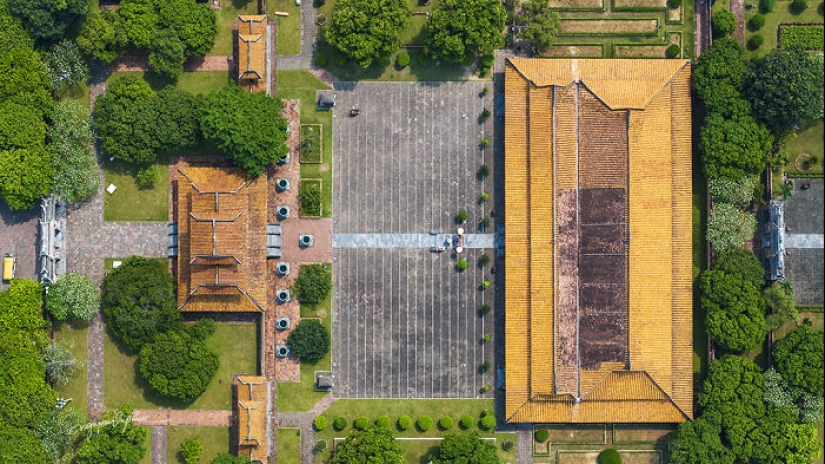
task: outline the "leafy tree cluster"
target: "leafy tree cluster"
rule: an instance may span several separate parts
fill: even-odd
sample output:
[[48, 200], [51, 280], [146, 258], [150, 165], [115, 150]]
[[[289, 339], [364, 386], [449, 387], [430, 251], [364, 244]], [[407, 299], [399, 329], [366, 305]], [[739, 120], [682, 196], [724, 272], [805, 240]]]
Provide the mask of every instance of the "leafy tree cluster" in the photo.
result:
[[441, 0], [431, 15], [426, 26], [427, 37], [425, 43], [426, 52], [435, 58], [450, 63], [462, 63], [469, 56], [490, 54], [504, 44], [502, 34], [507, 16], [505, 9], [500, 0]]
[[89, 68], [85, 57], [76, 42], [68, 40], [63, 40], [50, 47], [45, 57], [45, 62], [48, 69], [53, 88], [58, 91], [62, 90], [71, 85], [88, 82], [90, 75]]
[[73, 457], [78, 440], [78, 431], [81, 424], [81, 415], [76, 408], [70, 407], [58, 408], [51, 409], [45, 419], [36, 427], [35, 432], [43, 447], [49, 455], [53, 457], [53, 463], [60, 464], [68, 462]]
[[487, 440], [482, 440], [477, 431], [469, 434], [448, 434], [442, 441], [436, 455], [432, 460], [432, 464], [448, 464], [464, 462], [479, 464], [499, 464], [500, 462], [494, 442]]
[[301, 266], [298, 277], [295, 280], [293, 287], [298, 298], [301, 302], [308, 303], [318, 303], [326, 298], [329, 294], [332, 288], [332, 276], [328, 265], [315, 263]]
[[396, 442], [390, 429], [374, 425], [370, 425], [363, 429], [353, 429], [342, 443], [336, 445], [334, 453], [328, 463], [333, 464], [343, 464], [359, 462], [368, 463], [403, 464], [403, 455], [402, 451]]
[[323, 326], [318, 320], [312, 319], [307, 319], [301, 321], [290, 334], [288, 338], [288, 343], [293, 352], [297, 355], [300, 361], [313, 364], [319, 361], [325, 356], [329, 349], [330, 341], [330, 335], [328, 329]]
[[82, 321], [89, 321], [100, 310], [100, 293], [92, 281], [76, 272], [70, 272], [51, 285], [45, 299], [45, 307], [56, 320], [63, 321], [69, 318]]
[[754, 200], [754, 191], [759, 179], [755, 176], [747, 176], [734, 180], [725, 177], [711, 179], [709, 183], [709, 191], [715, 202], [730, 204], [737, 208], [745, 208]]
[[811, 424], [799, 424], [791, 409], [776, 406], [765, 401], [765, 378], [759, 367], [747, 359], [732, 355], [726, 355], [709, 365], [709, 373], [699, 397], [699, 403], [703, 408], [702, 416], [691, 422], [684, 422], [671, 436], [672, 460], [678, 464], [721, 463], [749, 462], [757, 464], [776, 462], [809, 462], [819, 451], [815, 426]]
[[103, 283], [102, 302], [107, 324], [121, 343], [132, 351], [139, 353], [139, 370], [151, 388], [165, 396], [189, 403], [202, 394], [216, 373], [219, 363], [217, 355], [206, 346], [204, 340], [214, 332], [214, 322], [202, 321], [192, 326], [184, 326], [181, 315], [176, 306], [173, 290], [174, 284], [164, 261], [132, 256], [107, 275]]
[[766, 324], [767, 330], [772, 331], [778, 329], [787, 322], [796, 321], [798, 317], [798, 311], [796, 308], [792, 290], [788, 292], [788, 287], [775, 283], [772, 287], [765, 289], [763, 295], [767, 305], [768, 311], [766, 318]]
[[411, 13], [407, 0], [336, 0], [332, 21], [326, 32], [326, 39], [346, 56], [366, 68], [376, 61], [389, 61], [390, 56], [397, 52], [400, 46], [400, 33], [409, 20]]
[[121, 53], [149, 53], [150, 64], [157, 73], [174, 79], [181, 74], [186, 57], [204, 55], [211, 49], [217, 33], [217, 16], [209, 5], [195, 0], [122, 0], [118, 9], [113, 12], [90, 13], [84, 22], [77, 40], [79, 46], [89, 55], [108, 64]]
[[52, 340], [45, 348], [43, 356], [46, 367], [46, 378], [50, 385], [55, 386], [59, 384], [65, 384], [78, 370], [81, 366], [73, 356], [71, 351], [73, 344], [67, 344]]
[[47, 131], [51, 143], [47, 146], [54, 175], [54, 181], [51, 193], [70, 202], [79, 202], [88, 200], [97, 189], [100, 181], [99, 170], [93, 146], [92, 125], [91, 118], [87, 110], [81, 104], [68, 100], [60, 100], [56, 102], [51, 118], [52, 124]]
[[157, 153], [161, 151], [177, 151], [193, 147], [200, 141], [198, 114], [201, 99], [170, 86], [156, 93], [147, 82], [136, 76], [126, 76], [113, 82], [108, 88], [108, 92], [97, 99], [95, 106], [95, 121], [105, 151], [115, 158], [140, 165], [149, 165], [157, 159]]
[[62, 38], [65, 34], [67, 29], [89, 12], [89, 2], [85, 0], [51, 0], [47, 1], [41, 0], [7, 0], [7, 4], [11, 13], [21, 19], [29, 35], [39, 41], [52, 41]]
[[109, 410], [102, 414], [99, 427], [94, 427], [77, 448], [75, 462], [79, 464], [98, 464], [104, 462], [114, 464], [136, 464], [141, 461], [146, 452], [146, 444], [148, 436], [147, 427], [136, 426], [132, 420], [132, 410], [127, 406], [123, 406], [117, 410]]
[[[200, 127], [204, 137], [215, 142], [222, 154], [226, 156], [236, 165], [246, 170], [249, 175], [255, 177], [263, 173], [267, 166], [287, 156], [289, 151], [284, 143], [287, 137], [287, 122], [280, 114], [282, 107], [282, 101], [262, 93], [247, 92], [235, 85], [231, 84], [218, 91], [210, 93], [204, 98], [200, 113]], [[256, 114], [255, 118], [250, 118], [249, 114]]]
[[825, 369], [823, 368], [825, 352], [825, 345], [823, 332], [814, 332], [806, 326], [801, 326], [776, 343], [773, 349], [773, 355], [777, 370], [787, 381], [789, 385], [800, 388], [811, 394], [822, 397], [825, 390]]
[[795, 413], [800, 423], [811, 423], [823, 420], [823, 397], [812, 394], [803, 388], [791, 386], [775, 369], [770, 369], [764, 373], [765, 383], [765, 402], [778, 407], [787, 408]]
[[756, 231], [756, 219], [754, 215], [726, 203], [716, 203], [709, 214], [707, 229], [707, 239], [716, 251], [723, 251], [735, 248], [740, 248], [744, 246], [744, 242], [752, 237]]
[[522, 16], [515, 21], [528, 25], [522, 34], [523, 39], [530, 40], [533, 53], [539, 55], [549, 50], [554, 42], [560, 28], [561, 19], [559, 14], [550, 10], [547, 6], [547, 2], [540, 0], [531, 0], [522, 5]]
[[737, 18], [733, 13], [726, 9], [724, 10], [720, 10], [713, 14], [711, 22], [713, 36], [716, 38], [724, 38], [734, 33], [737, 26]]

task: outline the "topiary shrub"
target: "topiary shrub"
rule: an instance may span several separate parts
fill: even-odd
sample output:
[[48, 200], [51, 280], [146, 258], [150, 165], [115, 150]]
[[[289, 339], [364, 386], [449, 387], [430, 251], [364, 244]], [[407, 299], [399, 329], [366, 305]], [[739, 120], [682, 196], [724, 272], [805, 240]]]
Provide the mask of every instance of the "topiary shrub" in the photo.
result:
[[748, 49], [753, 51], [759, 49], [764, 42], [764, 36], [760, 34], [755, 34], [748, 39], [747, 44]]
[[482, 56], [480, 60], [480, 63], [485, 67], [492, 67], [494, 64], [494, 55], [490, 54], [485, 54], [487, 55]]
[[760, 0], [759, 7], [760, 12], [763, 13], [767, 13], [772, 12], [774, 8], [775, 0]]
[[489, 361], [485, 361], [480, 365], [479, 370], [482, 373], [484, 373], [488, 371], [490, 367], [490, 363]]
[[539, 429], [534, 432], [534, 438], [536, 442], [542, 443], [548, 440], [549, 438], [549, 431], [545, 429]]
[[482, 266], [482, 267], [487, 265], [490, 261], [490, 259], [488, 255], [486, 254], [482, 254], [479, 258], [479, 265]]
[[403, 415], [398, 419], [397, 424], [398, 428], [402, 431], [406, 431], [407, 430], [411, 427], [413, 423], [412, 419], [408, 416], [407, 415]]
[[764, 26], [765, 22], [765, 17], [762, 13], [758, 13], [749, 20], [748, 25], [751, 31], [755, 31], [759, 30]]
[[191, 437], [184, 440], [179, 451], [179, 459], [185, 464], [195, 464], [203, 454], [204, 450], [199, 437]]
[[505, 451], [509, 451], [513, 449], [514, 443], [512, 440], [508, 439], [505, 439], [502, 444], [502, 449]]
[[444, 416], [440, 418], [439, 423], [439, 428], [442, 430], [449, 430], [453, 425], [453, 419], [449, 416]]
[[390, 424], [390, 419], [387, 415], [382, 415], [375, 421], [376, 425], [382, 428], [389, 428]]
[[322, 440], [324, 439], [320, 440], [316, 443], [315, 450], [320, 452], [326, 450], [327, 448], [327, 444], [326, 440]]
[[459, 224], [466, 222], [468, 215], [466, 211], [462, 209], [463, 210], [459, 210], [459, 211], [455, 217], [455, 221], [458, 225]]
[[431, 428], [433, 424], [433, 419], [430, 417], [426, 415], [420, 417], [417, 423], [418, 428], [423, 432], [425, 432]]
[[405, 67], [409, 65], [411, 60], [409, 53], [405, 52], [401, 52], [398, 56], [396, 60], [396, 64], [400, 67]]
[[361, 416], [356, 419], [353, 424], [354, 428], [360, 430], [364, 430], [368, 427], [369, 423], [369, 422], [367, 418], [363, 416]]
[[480, 429], [487, 431], [494, 429], [496, 425], [496, 420], [492, 413], [481, 418], [480, 423]]
[[485, 121], [491, 116], [491, 112], [486, 108], [485, 107], [480, 115], [480, 119], [483, 121]]
[[329, 352], [330, 338], [329, 332], [318, 320], [312, 319], [305, 319], [300, 322], [290, 334], [288, 338], [288, 343], [301, 362], [313, 364], [322, 359]]
[[327, 428], [328, 423], [327, 422], [327, 418], [323, 415], [319, 415], [321, 416], [316, 417], [313, 423], [314, 427], [316, 431], [322, 431]]
[[617, 450], [613, 448], [608, 448], [599, 453], [598, 460], [599, 464], [621, 464], [622, 462], [621, 456]]
[[482, 316], [486, 315], [491, 312], [491, 307], [488, 305], [483, 305], [479, 308], [479, 312]]
[[672, 9], [680, 8], [682, 4], [682, 0], [667, 0], [667, 6]]
[[456, 264], [456, 269], [459, 271], [463, 271], [467, 269], [468, 265], [468, 263], [466, 259], [462, 258]]
[[809, 7], [807, 0], [793, 0], [790, 7], [791, 12], [795, 14], [800, 14]]
[[322, 67], [326, 65], [328, 60], [328, 59], [327, 55], [321, 52], [317, 52], [315, 56], [315, 61], [317, 65]]
[[148, 167], [139, 169], [135, 177], [135, 180], [139, 189], [143, 190], [146, 189], [150, 189], [154, 187], [158, 174], [156, 169], [152, 166]]
[[489, 169], [487, 165], [486, 164], [482, 164], [479, 168], [477, 174], [480, 177], [484, 178], [488, 176], [489, 174]]
[[672, 44], [666, 48], [665, 54], [667, 58], [678, 58], [681, 52], [681, 48], [676, 44]]
[[345, 417], [339, 416], [333, 421], [333, 427], [336, 431], [340, 431], [344, 430], [347, 426], [348, 421]]
[[298, 276], [293, 283], [293, 289], [298, 299], [303, 303], [315, 304], [320, 302], [328, 296], [332, 288], [332, 278], [331, 271], [326, 264], [318, 263], [301, 265]]
[[474, 418], [470, 415], [466, 415], [460, 419], [460, 427], [466, 430], [472, 427], [472, 426], [474, 422]]
[[736, 16], [731, 12], [727, 10], [720, 10], [712, 15], [712, 21], [711, 19], [713, 37], [718, 38], [726, 37], [732, 34], [736, 30], [737, 20]]

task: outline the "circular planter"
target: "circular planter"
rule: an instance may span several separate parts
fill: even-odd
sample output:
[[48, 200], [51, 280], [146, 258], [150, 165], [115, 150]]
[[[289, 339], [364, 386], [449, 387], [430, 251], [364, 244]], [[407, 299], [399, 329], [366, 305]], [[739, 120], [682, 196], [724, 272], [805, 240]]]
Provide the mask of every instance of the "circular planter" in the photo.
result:
[[327, 22], [327, 18], [325, 14], [318, 14], [316, 18], [316, 24], [320, 26], [324, 26]]
[[811, 159], [811, 155], [807, 153], [800, 153], [794, 161], [794, 165], [799, 172], [805, 172], [809, 171], [812, 167], [809, 161]]

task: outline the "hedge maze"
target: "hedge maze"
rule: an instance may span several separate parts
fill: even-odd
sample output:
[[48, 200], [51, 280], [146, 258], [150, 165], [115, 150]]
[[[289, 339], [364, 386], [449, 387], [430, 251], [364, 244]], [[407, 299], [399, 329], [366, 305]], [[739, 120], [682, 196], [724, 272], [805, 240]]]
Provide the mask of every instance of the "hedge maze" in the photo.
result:
[[549, 7], [560, 14], [562, 20], [556, 42], [543, 56], [556, 58], [567, 57], [592, 58], [665, 58], [668, 47], [675, 45], [679, 47], [679, 58], [693, 57], [693, 0], [584, 0], [548, 0]]

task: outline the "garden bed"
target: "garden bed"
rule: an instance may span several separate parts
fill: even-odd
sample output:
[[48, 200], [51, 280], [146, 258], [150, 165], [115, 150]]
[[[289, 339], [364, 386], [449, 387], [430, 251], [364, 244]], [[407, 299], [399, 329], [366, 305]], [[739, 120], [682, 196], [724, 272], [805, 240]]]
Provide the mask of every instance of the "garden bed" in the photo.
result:
[[658, 28], [658, 19], [565, 19], [561, 23], [559, 35], [655, 35]]
[[546, 429], [549, 433], [549, 442], [554, 443], [579, 444], [602, 444], [606, 443], [606, 426], [602, 424], [578, 424], [576, 425], [553, 425], [537, 427], [536, 428]]
[[323, 130], [323, 126], [319, 124], [302, 124], [300, 127], [300, 163], [322, 163]]
[[554, 45], [550, 50], [543, 55], [544, 57], [555, 58], [569, 57], [590, 58], [603, 58], [603, 45]]
[[780, 48], [787, 48], [798, 45], [807, 50], [812, 51], [823, 50], [825, 47], [825, 25], [821, 24], [780, 24], [777, 33], [777, 42]]
[[299, 186], [299, 196], [300, 216], [305, 217], [321, 217], [323, 211], [322, 204], [322, 179], [301, 179]]
[[597, 10], [602, 11], [604, 8], [603, 0], [550, 0], [548, 5], [550, 9], [573, 10]]

